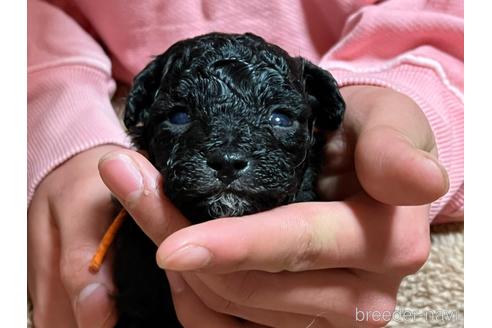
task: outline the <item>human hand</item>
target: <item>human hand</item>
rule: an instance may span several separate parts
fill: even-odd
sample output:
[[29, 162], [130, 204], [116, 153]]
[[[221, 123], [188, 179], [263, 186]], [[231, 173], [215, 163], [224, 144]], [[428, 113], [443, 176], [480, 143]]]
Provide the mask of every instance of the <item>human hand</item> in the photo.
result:
[[[208, 324], [212, 327], [255, 325], [250, 322], [276, 327], [336, 327], [353, 326], [358, 312], [366, 315], [357, 326], [383, 325], [390, 318], [371, 315], [368, 319], [367, 315], [394, 309], [398, 286], [405, 275], [416, 271], [425, 261], [429, 252], [428, 206], [393, 206], [398, 205], [418, 205], [431, 202], [445, 192], [448, 184], [446, 173], [435, 159], [437, 152], [429, 125], [417, 105], [407, 97], [388, 89], [372, 87], [349, 87], [341, 89], [348, 106], [344, 127], [334, 134], [325, 151], [329, 157], [325, 172], [320, 181], [320, 189], [327, 199], [346, 199], [340, 202], [294, 204], [251, 216], [214, 220], [180, 230], [162, 243], [157, 254], [158, 264], [167, 269], [186, 272], [181, 275], [168, 271], [177, 313], [185, 327]], [[157, 171], [145, 159], [126, 153], [137, 163], [138, 171], [151, 179], [142, 179], [144, 187], [155, 181], [149, 189], [157, 192], [149, 193], [121, 188], [109, 174], [111, 161], [101, 163], [101, 174], [110, 188], [125, 202], [130, 194], [130, 212], [157, 245], [176, 229], [186, 226], [187, 222], [162, 195]], [[247, 322], [236, 321], [232, 316], [244, 318]]]
[[393, 205], [417, 205], [428, 204], [445, 194], [449, 187], [447, 172], [439, 162], [437, 147], [432, 131], [426, 117], [412, 99], [391, 89], [372, 86], [351, 86], [340, 89], [347, 106], [346, 115], [340, 129], [330, 136], [325, 148], [327, 160], [318, 186], [323, 196], [328, 199], [337, 200], [359, 192], [361, 188], [373, 198], [383, 203]]
[[101, 238], [114, 216], [114, 211], [110, 192], [101, 180], [97, 167], [100, 157], [106, 153], [121, 148], [113, 145], [104, 145], [87, 150], [68, 160], [49, 174], [39, 185], [31, 202], [28, 212], [28, 287], [33, 305], [33, 319], [35, 327], [113, 327], [116, 319], [113, 303], [109, 295], [113, 289], [112, 275], [110, 261], [106, 261], [97, 275], [89, 273], [88, 266]]

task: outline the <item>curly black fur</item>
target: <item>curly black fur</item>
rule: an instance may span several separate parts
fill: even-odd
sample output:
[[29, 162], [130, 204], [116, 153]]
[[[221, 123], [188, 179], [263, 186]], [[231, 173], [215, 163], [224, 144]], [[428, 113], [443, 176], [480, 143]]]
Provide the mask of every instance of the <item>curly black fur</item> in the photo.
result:
[[[255, 35], [247, 33], [243, 35], [212, 33], [176, 43], [164, 53], [156, 57], [135, 79], [127, 101], [125, 124], [137, 147], [147, 152], [150, 160], [163, 175], [166, 195], [193, 224], [223, 216], [240, 216], [270, 209], [287, 203], [315, 200], [316, 196], [313, 185], [322, 157], [323, 131], [336, 129], [342, 121], [345, 105], [332, 75], [301, 57], [291, 58], [285, 51]], [[118, 327], [181, 327], [175, 315], [165, 273], [154, 264], [156, 247], [132, 220], [127, 220], [118, 238], [115, 262], [115, 280], [118, 290], [116, 298], [119, 315]]]

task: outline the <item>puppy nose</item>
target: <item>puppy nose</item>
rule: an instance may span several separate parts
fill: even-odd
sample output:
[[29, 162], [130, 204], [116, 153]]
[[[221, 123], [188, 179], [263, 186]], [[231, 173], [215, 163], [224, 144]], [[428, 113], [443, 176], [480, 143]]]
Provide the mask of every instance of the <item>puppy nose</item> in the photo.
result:
[[243, 154], [235, 152], [223, 152], [217, 151], [210, 154], [207, 159], [207, 165], [216, 171], [219, 179], [225, 183], [228, 184], [236, 179], [248, 168], [249, 162]]

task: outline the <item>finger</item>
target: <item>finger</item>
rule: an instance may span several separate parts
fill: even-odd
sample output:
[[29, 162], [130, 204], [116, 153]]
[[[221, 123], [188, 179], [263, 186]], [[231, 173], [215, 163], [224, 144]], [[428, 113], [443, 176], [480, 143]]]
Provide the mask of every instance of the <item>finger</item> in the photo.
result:
[[308, 271], [295, 273], [283, 272], [273, 274], [260, 271], [247, 271], [221, 275], [197, 274], [200, 280], [211, 290], [226, 301], [237, 306], [242, 306], [266, 310], [286, 312], [299, 315], [331, 319], [344, 316], [349, 321], [354, 315], [356, 307], [364, 312], [377, 311], [392, 311], [395, 305], [396, 295], [401, 278], [376, 274], [371, 274], [343, 269], [330, 269], [332, 270]]
[[177, 316], [181, 324], [186, 328], [200, 327], [201, 328], [232, 328], [236, 327], [253, 328], [261, 328], [262, 326], [246, 323], [242, 323], [233, 317], [216, 312], [208, 308], [195, 294], [182, 277], [180, 273], [170, 271], [166, 271], [166, 274], [170, 283], [173, 301]]
[[183, 275], [187, 283], [207, 307], [215, 311], [241, 318], [248, 321], [271, 327], [297, 328], [298, 327], [330, 327], [327, 320], [320, 316], [308, 316], [296, 314], [244, 306], [229, 301], [217, 295], [209, 288], [193, 273], [185, 273]]
[[100, 174], [104, 182], [126, 208], [131, 215], [146, 234], [157, 244], [161, 242], [170, 234], [190, 224], [167, 198], [163, 195], [162, 178], [160, 174], [145, 157], [138, 153], [130, 150], [122, 150], [110, 153], [100, 160], [99, 167]]
[[431, 128], [421, 110], [407, 97], [398, 97], [397, 100], [389, 99], [385, 106], [371, 112], [359, 136], [354, 155], [356, 172], [362, 186], [372, 197], [382, 202], [395, 205], [414, 205], [430, 203], [446, 193], [449, 184], [446, 171], [437, 159], [437, 150]]
[[77, 327], [70, 300], [65, 290], [61, 281], [59, 266], [60, 256], [60, 246], [57, 231], [51, 221], [48, 203], [44, 201], [38, 201], [37, 193], [32, 201], [28, 214], [27, 228], [28, 238], [27, 250], [28, 252], [28, 287], [29, 293], [33, 306], [33, 322], [36, 327], [52, 327], [56, 328]]
[[243, 217], [218, 219], [185, 228], [168, 237], [160, 246], [157, 253], [157, 261], [160, 267], [177, 271], [198, 270], [209, 272], [222, 273], [245, 270], [261, 270], [270, 272], [289, 271], [299, 271], [343, 267], [358, 268], [369, 271], [378, 272], [405, 270], [412, 270], [415, 263], [419, 264], [426, 259], [429, 247], [429, 238], [427, 216], [428, 206], [414, 207], [393, 207], [376, 202], [363, 194], [343, 202], [317, 202], [293, 204], [257, 214]]
[[[57, 204], [53, 205], [53, 213], [60, 236], [60, 244], [61, 250], [59, 267], [63, 284], [72, 304], [77, 322], [79, 327], [111, 327], [115, 324], [116, 314], [113, 300], [111, 296], [114, 290], [111, 261], [106, 259], [97, 275], [89, 272], [88, 268], [92, 257], [96, 251], [99, 243], [114, 214], [114, 210], [109, 192], [97, 175], [77, 184], [77, 195], [70, 193], [62, 193], [57, 200]], [[76, 209], [67, 207], [67, 204], [87, 204]]]

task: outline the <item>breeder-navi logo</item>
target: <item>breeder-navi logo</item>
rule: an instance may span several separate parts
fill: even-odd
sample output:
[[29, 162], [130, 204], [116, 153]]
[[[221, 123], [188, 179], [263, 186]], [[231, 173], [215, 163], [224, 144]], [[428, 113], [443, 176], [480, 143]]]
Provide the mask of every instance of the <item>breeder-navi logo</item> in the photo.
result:
[[394, 311], [365, 311], [359, 310], [356, 306], [355, 311], [355, 318], [357, 322], [370, 321], [382, 321], [380, 320], [388, 321], [392, 320], [396, 322], [410, 322], [415, 321], [420, 318], [424, 318], [427, 322], [454, 322], [459, 320], [460, 311], [456, 309], [454, 310], [444, 309], [434, 310], [402, 309], [398, 308]]

